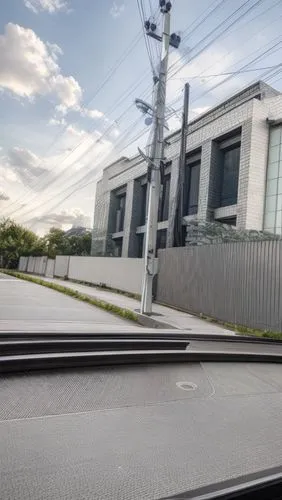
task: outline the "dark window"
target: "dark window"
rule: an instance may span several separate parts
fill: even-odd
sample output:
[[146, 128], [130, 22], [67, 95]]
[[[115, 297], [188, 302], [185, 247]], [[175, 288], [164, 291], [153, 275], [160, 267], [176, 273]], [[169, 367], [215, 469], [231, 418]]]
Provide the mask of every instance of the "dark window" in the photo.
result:
[[114, 256], [117, 257], [121, 257], [122, 253], [122, 248], [123, 238], [118, 238], [112, 241], [114, 241]]
[[231, 217], [227, 218], [216, 219], [216, 222], [220, 222], [220, 223], [232, 226], [236, 226], [236, 215], [235, 217]]
[[240, 156], [240, 145], [237, 145], [231, 149], [227, 149], [222, 151], [222, 172], [221, 187], [220, 206], [223, 207], [235, 204], [237, 203], [238, 187], [239, 172]]
[[172, 175], [168, 174], [164, 176], [164, 181], [161, 190], [161, 194], [159, 208], [159, 214], [158, 219], [159, 221], [163, 221], [168, 220], [169, 210], [169, 206], [170, 186], [171, 176]]
[[141, 204], [140, 217], [140, 221], [139, 225], [145, 225], [146, 221], [146, 216], [147, 198], [147, 184], [143, 184], [142, 186], [141, 184]]
[[197, 214], [198, 210], [199, 185], [200, 177], [200, 168], [201, 164], [200, 159], [192, 163], [188, 163], [185, 170], [184, 193], [184, 206], [183, 215], [192, 215]]
[[138, 253], [137, 257], [140, 258], [144, 257], [143, 256], [144, 240], [144, 233], [142, 233], [137, 235], [138, 241]]
[[116, 232], [119, 232], [124, 230], [124, 226], [125, 208], [126, 198], [126, 194], [124, 194], [122, 195], [117, 197], [118, 203], [118, 207], [116, 213]]
[[166, 229], [162, 229], [157, 231], [157, 237], [156, 248], [157, 250], [162, 248], [166, 248], [166, 243], [167, 233]]

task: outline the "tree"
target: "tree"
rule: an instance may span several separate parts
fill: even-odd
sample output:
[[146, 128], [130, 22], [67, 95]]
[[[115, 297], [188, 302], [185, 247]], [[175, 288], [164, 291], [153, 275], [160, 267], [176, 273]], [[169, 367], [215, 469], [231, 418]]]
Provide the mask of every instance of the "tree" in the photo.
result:
[[91, 249], [91, 242], [92, 236], [90, 232], [88, 232], [81, 235], [74, 235], [67, 237], [68, 241], [69, 249], [70, 252], [69, 255], [82, 255], [86, 256], [90, 255]]
[[49, 258], [54, 258], [58, 255], [69, 255], [70, 248], [68, 239], [65, 236], [65, 232], [62, 230], [54, 227], [50, 229], [49, 233], [43, 237]]
[[36, 234], [10, 219], [2, 219], [0, 222], [0, 255], [2, 258], [2, 265], [6, 268], [16, 268], [18, 264], [19, 256], [42, 255], [47, 252], [44, 243]]

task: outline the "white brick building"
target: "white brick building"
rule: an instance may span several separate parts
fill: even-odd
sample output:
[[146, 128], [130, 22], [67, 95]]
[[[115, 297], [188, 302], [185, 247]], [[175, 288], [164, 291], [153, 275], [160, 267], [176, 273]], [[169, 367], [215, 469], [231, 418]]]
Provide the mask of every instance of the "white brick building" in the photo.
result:
[[[224, 222], [246, 229], [267, 230], [281, 234], [282, 230], [282, 94], [262, 82], [257, 82], [191, 122], [190, 121], [187, 142], [187, 154], [184, 189], [183, 224], [191, 218], [195, 219]], [[132, 158], [121, 158], [104, 169], [102, 178], [97, 185], [94, 220], [92, 253], [120, 255], [124, 257], [141, 257], [143, 252], [147, 193], [147, 165], [139, 155]], [[165, 154], [167, 163], [164, 179], [162, 198], [160, 205], [157, 244], [159, 248], [172, 245], [170, 228], [173, 222], [173, 208], [178, 180], [178, 165], [180, 146], [180, 130], [166, 138]]]

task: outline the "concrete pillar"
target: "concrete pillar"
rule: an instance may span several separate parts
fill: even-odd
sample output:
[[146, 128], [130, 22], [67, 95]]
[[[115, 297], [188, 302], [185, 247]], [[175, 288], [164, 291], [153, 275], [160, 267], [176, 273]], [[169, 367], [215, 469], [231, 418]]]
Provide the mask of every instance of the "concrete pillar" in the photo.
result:
[[213, 153], [213, 143], [209, 140], [202, 144], [201, 161], [200, 173], [199, 192], [198, 209], [198, 213], [197, 218], [201, 220], [210, 220], [209, 195], [210, 178], [211, 168], [211, 161]]
[[266, 120], [268, 112], [266, 108], [262, 102], [254, 100], [253, 105], [253, 118], [251, 132], [251, 144], [249, 168], [248, 187], [248, 193], [246, 207], [246, 228], [249, 229], [262, 230], [263, 228], [264, 209], [265, 201], [266, 180], [269, 140], [269, 127]]
[[247, 212], [248, 183], [249, 177], [249, 170], [251, 150], [251, 142], [252, 122], [251, 118], [242, 125], [241, 141], [240, 158], [238, 188], [237, 211], [237, 221], [236, 226], [239, 228], [246, 228]]

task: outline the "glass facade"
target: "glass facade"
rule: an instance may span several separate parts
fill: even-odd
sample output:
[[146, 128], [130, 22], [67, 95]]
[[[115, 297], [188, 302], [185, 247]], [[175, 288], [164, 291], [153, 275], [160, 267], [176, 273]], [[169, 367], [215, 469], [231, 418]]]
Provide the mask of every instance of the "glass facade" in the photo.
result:
[[281, 126], [270, 129], [269, 149], [268, 160], [267, 173], [264, 220], [264, 230], [278, 234], [282, 234], [282, 126]]

